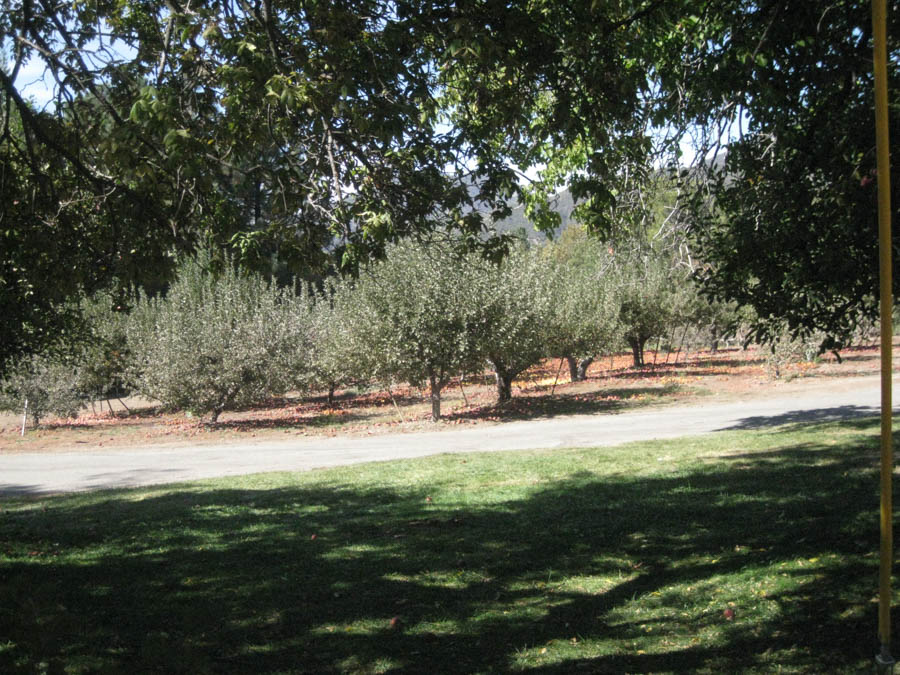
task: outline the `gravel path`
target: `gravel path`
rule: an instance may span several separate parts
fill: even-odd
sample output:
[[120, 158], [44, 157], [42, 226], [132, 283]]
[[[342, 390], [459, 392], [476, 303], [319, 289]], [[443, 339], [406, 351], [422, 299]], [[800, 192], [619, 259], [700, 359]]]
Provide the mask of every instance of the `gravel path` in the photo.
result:
[[734, 429], [757, 429], [794, 422], [824, 421], [879, 414], [880, 405], [879, 377], [872, 376], [807, 384], [790, 391], [768, 391], [765, 396], [730, 402], [703, 402], [617, 414], [580, 415], [411, 434], [304, 439], [287, 441], [175, 447], [141, 447], [110, 451], [90, 451], [0, 455], [0, 494], [42, 494], [178, 482], [203, 478], [275, 471], [301, 471], [316, 468], [460, 452], [517, 450], [537, 448], [608, 446], [633, 441], [671, 438]]

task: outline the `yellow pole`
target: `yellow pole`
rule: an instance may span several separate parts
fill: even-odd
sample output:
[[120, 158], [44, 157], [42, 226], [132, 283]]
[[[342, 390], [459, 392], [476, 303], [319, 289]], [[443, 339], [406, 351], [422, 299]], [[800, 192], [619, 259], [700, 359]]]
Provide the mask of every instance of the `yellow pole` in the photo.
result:
[[874, 50], [875, 100], [879, 237], [881, 345], [881, 509], [880, 516], [881, 534], [879, 588], [879, 634], [881, 650], [876, 659], [880, 672], [891, 674], [894, 662], [890, 652], [891, 630], [890, 622], [892, 561], [893, 557], [892, 530], [892, 474], [893, 470], [892, 447], [892, 354], [892, 284], [889, 141], [888, 125], [886, 35], [886, 0], [872, 0]]

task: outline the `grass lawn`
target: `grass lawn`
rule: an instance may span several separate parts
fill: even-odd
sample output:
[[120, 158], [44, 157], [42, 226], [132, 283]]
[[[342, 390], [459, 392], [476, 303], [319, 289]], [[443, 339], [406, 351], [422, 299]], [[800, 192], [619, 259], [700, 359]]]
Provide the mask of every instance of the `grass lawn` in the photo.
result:
[[858, 421], [721, 433], [708, 437], [607, 448], [444, 456], [299, 474], [272, 474], [153, 488], [33, 499], [6, 498], [0, 507], [0, 672], [331, 673], [542, 673], [759, 672], [838, 673], [872, 671], [876, 640], [878, 539], [877, 420]]

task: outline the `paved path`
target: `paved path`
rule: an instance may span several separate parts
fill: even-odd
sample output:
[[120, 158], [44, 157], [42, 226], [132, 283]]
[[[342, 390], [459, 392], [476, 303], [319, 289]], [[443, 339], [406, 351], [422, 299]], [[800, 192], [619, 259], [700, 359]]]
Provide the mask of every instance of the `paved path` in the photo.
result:
[[794, 422], [822, 421], [878, 414], [881, 402], [878, 376], [823, 382], [822, 386], [805, 387], [791, 392], [768, 391], [764, 397], [725, 403], [697, 403], [616, 414], [581, 415], [430, 432], [359, 437], [315, 438], [289, 441], [173, 447], [144, 447], [100, 452], [94, 451], [0, 455], [0, 494], [39, 494], [177, 482], [202, 478], [284, 470], [299, 471], [322, 467], [458, 452], [516, 450], [536, 448], [605, 446], [640, 440], [662, 439], [734, 429], [754, 429]]

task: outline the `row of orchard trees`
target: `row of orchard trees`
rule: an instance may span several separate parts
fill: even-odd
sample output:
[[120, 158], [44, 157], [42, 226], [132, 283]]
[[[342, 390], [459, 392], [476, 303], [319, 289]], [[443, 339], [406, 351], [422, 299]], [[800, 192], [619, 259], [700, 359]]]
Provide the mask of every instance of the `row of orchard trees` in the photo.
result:
[[451, 243], [405, 243], [392, 247], [385, 259], [364, 269], [357, 279], [331, 280], [318, 289], [279, 287], [205, 254], [185, 261], [164, 297], [138, 296], [129, 313], [113, 311], [98, 301], [82, 303], [85, 329], [55, 349], [21, 361], [3, 384], [5, 409], [20, 409], [27, 397], [35, 421], [48, 413], [71, 416], [84, 402], [101, 398], [122, 386], [174, 408], [208, 415], [214, 423], [223, 411], [242, 407], [287, 391], [322, 390], [359, 382], [406, 383], [429, 388], [434, 420], [441, 416], [441, 392], [453, 376], [494, 370], [499, 403], [510, 399], [515, 378], [545, 357], [567, 358], [573, 379], [580, 379], [593, 358], [628, 345], [641, 366], [646, 341], [711, 313], [692, 288], [686, 268], [674, 256], [645, 245], [619, 251], [576, 233], [555, 244], [516, 247], [501, 264], [494, 264]]

